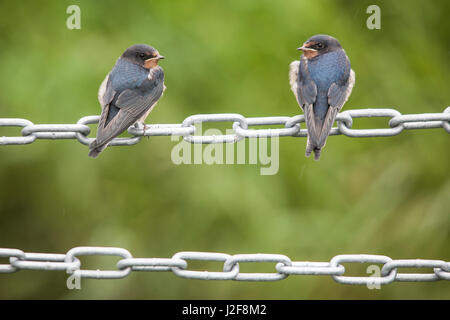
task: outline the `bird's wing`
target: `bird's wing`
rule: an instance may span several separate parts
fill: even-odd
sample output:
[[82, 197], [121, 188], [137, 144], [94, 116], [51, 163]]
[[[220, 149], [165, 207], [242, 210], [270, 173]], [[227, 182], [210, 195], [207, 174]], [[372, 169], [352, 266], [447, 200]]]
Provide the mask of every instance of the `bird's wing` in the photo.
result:
[[299, 64], [298, 74], [297, 89], [297, 97], [300, 105], [303, 109], [307, 105], [312, 105], [316, 101], [317, 93], [317, 86], [311, 78], [308, 71], [307, 62], [306, 58], [302, 57]]
[[99, 104], [100, 102], [102, 108], [102, 112], [100, 118], [98, 127], [99, 132], [103, 127], [104, 129], [107, 119], [110, 105], [117, 93], [113, 88], [111, 84], [111, 80], [110, 73], [108, 73], [101, 85], [98, 92], [98, 96]]
[[289, 76], [289, 80], [291, 89], [295, 96], [297, 101], [302, 109], [304, 109], [305, 105], [314, 103], [316, 99], [317, 93], [317, 88], [315, 84], [311, 79], [307, 67], [307, 61], [302, 58], [302, 62], [298, 60], [294, 61], [290, 64]]
[[[297, 64], [297, 82], [296, 93], [295, 95], [300, 106], [304, 112], [305, 116], [305, 121], [307, 125], [308, 133], [311, 140], [315, 141], [316, 136], [318, 136], [318, 132], [321, 128], [316, 128], [314, 117], [313, 106], [316, 101], [317, 95], [317, 86], [311, 78], [308, 71], [307, 62], [306, 58], [302, 56], [301, 60], [297, 63], [293, 62], [290, 67], [294, 68]], [[295, 73], [291, 69], [293, 76], [291, 77], [295, 78]], [[294, 86], [293, 88], [291, 84], [291, 89], [294, 90]]]
[[101, 84], [99, 88], [98, 95], [98, 100], [102, 108], [103, 109], [106, 105], [110, 103], [114, 97], [116, 93], [110, 84], [109, 77], [110, 79], [110, 74], [109, 72]]
[[291, 90], [296, 98], [297, 102], [300, 104], [298, 97], [298, 78], [300, 62], [299, 60], [295, 60], [290, 64], [289, 69], [289, 81], [291, 89]]
[[[150, 107], [154, 105], [161, 96], [163, 91], [164, 85], [162, 81], [153, 82], [149, 83], [144, 83], [143, 86], [149, 85], [154, 87], [143, 92], [142, 88], [136, 89], [127, 89], [118, 94], [116, 94], [111, 103], [105, 106], [102, 112], [98, 130], [96, 147], [100, 146], [107, 143], [120, 134], [139, 119]], [[111, 104], [120, 109], [115, 116], [105, 125]], [[150, 80], [145, 80], [146, 82]]]
[[328, 102], [330, 107], [337, 108], [339, 111], [348, 99], [350, 95], [354, 85], [355, 81], [355, 74], [353, 70], [350, 70], [350, 74], [347, 81], [343, 82], [344, 83], [335, 82], [331, 85], [328, 91]]
[[350, 74], [347, 81], [338, 81], [333, 83], [330, 87], [327, 94], [329, 107], [328, 111], [325, 117], [321, 132], [319, 136], [319, 145], [324, 144], [327, 137], [330, 131], [336, 117], [338, 113], [342, 108], [345, 103], [348, 99], [350, 95], [354, 85], [355, 81], [355, 73], [351, 68]]

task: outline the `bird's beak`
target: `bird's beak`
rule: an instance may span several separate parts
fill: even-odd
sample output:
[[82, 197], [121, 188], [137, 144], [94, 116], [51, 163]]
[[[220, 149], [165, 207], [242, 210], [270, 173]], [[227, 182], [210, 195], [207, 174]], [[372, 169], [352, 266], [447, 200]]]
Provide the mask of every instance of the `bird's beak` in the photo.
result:
[[161, 55], [158, 54], [157, 56], [149, 59], [145, 60], [144, 67], [148, 69], [150, 69], [157, 66], [159, 60], [164, 59], [165, 57]]
[[301, 51], [299, 50], [304, 51], [309, 51], [307, 50], [312, 51], [317, 51], [317, 50], [306, 46], [306, 44], [304, 44], [304, 45], [296, 49], [298, 50]]
[[161, 55], [158, 54], [156, 57], [153, 57], [144, 61], [147, 63], [148, 63], [152, 61], [159, 61], [160, 59], [164, 59], [165, 57]]

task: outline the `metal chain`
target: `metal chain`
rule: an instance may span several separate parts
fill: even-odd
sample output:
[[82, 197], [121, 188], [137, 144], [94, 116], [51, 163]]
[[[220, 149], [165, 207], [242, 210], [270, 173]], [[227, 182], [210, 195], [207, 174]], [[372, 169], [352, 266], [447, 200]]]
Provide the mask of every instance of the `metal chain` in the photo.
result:
[[[279, 254], [241, 254], [231, 255], [223, 253], [205, 252], [178, 252], [170, 258], [134, 258], [127, 249], [113, 247], [76, 247], [71, 249], [65, 254], [41, 253], [28, 253], [18, 249], [0, 248], [0, 257], [9, 258], [9, 264], [0, 264], [0, 273], [11, 273], [21, 270], [65, 271], [79, 278], [108, 279], [124, 278], [132, 271], [163, 272], [171, 271], [177, 276], [190, 279], [209, 280], [266, 281], [275, 281], [284, 279], [290, 275], [329, 275], [337, 282], [342, 284], [363, 285], [385, 285], [395, 281], [406, 282], [424, 282], [444, 280], [450, 280], [450, 262], [439, 260], [407, 259], [395, 260], [383, 255], [354, 254], [338, 255], [327, 262], [292, 261], [289, 257]], [[83, 255], [110, 256], [116, 256], [122, 258], [117, 262], [115, 270], [90, 270], [82, 269], [82, 263], [78, 257]], [[342, 263], [367, 263], [381, 265], [379, 274], [370, 276], [345, 276], [346, 270]], [[240, 263], [274, 263], [274, 273], [240, 273]], [[223, 263], [222, 271], [204, 271], [188, 270], [189, 264], [193, 260], [197, 260]], [[433, 273], [399, 273], [399, 268], [431, 268]]]
[[[249, 137], [307, 137], [307, 129], [301, 129], [300, 124], [305, 122], [304, 114], [291, 117], [286, 116], [260, 117], [247, 118], [239, 114], [229, 113], [226, 114], [202, 114], [189, 116], [180, 124], [162, 124], [146, 125], [145, 129], [132, 126], [127, 130], [133, 137], [113, 139], [110, 145], [133, 145], [139, 142], [143, 136], [183, 136], [184, 140], [193, 143], [233, 143]], [[400, 134], [403, 130], [441, 128], [450, 134], [450, 106], [441, 113], [408, 114], [404, 115], [394, 109], [358, 109], [348, 110], [338, 114], [336, 119], [337, 127], [332, 128], [331, 135], [343, 134], [350, 137], [379, 137], [394, 136]], [[100, 116], [87, 116], [82, 118], [75, 124], [35, 124], [28, 120], [16, 118], [0, 118], [0, 127], [22, 127], [21, 136], [6, 136], [0, 137], [0, 145], [14, 145], [29, 144], [38, 139], [76, 139], [84, 145], [89, 145], [94, 139], [88, 137], [91, 131], [88, 125], [98, 123]], [[206, 122], [232, 122], [231, 134], [221, 135], [194, 135], [196, 129], [195, 124]], [[373, 117], [389, 117], [388, 128], [352, 129], [353, 118], [370, 118]], [[282, 128], [248, 129], [254, 126], [272, 126], [281, 124]]]

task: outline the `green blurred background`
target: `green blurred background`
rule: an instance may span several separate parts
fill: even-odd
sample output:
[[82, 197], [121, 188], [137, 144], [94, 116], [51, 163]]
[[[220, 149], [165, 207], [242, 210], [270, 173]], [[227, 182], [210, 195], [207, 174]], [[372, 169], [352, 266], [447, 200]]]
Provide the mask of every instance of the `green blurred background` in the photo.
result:
[[[174, 165], [170, 157], [174, 143], [168, 136], [145, 139], [133, 147], [110, 147], [97, 159], [88, 158], [88, 148], [73, 140], [37, 141], [28, 146], [0, 146], [0, 247], [18, 248], [28, 252], [63, 253], [75, 246], [116, 246], [126, 248], [136, 257], [170, 257], [180, 250], [234, 253], [283, 253], [294, 260], [327, 261], [337, 254], [352, 253], [381, 254], [396, 258], [450, 259], [450, 218], [449, 135], [442, 129], [404, 132], [392, 138], [350, 138], [343, 136], [330, 137], [319, 162], [304, 157], [306, 138], [280, 138], [280, 170], [275, 176], [260, 176], [260, 165]], [[155, 46], [166, 58], [161, 64], [165, 70], [167, 91], [146, 123], [178, 123], [191, 114], [235, 112], [248, 116], [294, 115], [301, 113], [288, 85], [288, 65], [300, 55], [295, 49], [313, 34], [326, 33], [338, 38], [348, 54], [356, 74], [356, 85], [345, 109], [374, 108], [395, 108], [403, 113], [441, 112], [450, 104], [449, 73], [450, 44], [449, 1], [194, 1], [2, 1], [0, 5], [0, 117], [26, 118], [36, 123], [75, 123], [81, 116], [99, 114], [97, 88], [121, 52], [134, 43], [146, 43]], [[276, 283], [249, 283], [189, 280], [179, 278], [170, 273], [133, 273], [121, 280], [82, 280], [82, 290], [67, 290], [65, 272], [22, 271], [0, 276], [0, 298], [117, 299], [238, 298], [302, 299], [309, 298], [450, 298], [450, 283], [442, 281], [435, 283], [394, 283], [377, 290], [339, 284], [326, 276], [292, 276]], [[371, 3], [381, 6], [381, 30], [368, 30], [366, 9]], [[114, 268], [117, 258], [80, 257], [84, 268]], [[68, 30], [66, 9], [72, 3], [81, 7], [81, 30]], [[241, 272], [272, 272], [274, 264], [241, 264]], [[354, 127], [386, 127], [388, 119], [356, 120]], [[220, 271], [220, 263], [192, 263], [190, 268]], [[350, 275], [364, 275], [367, 264], [359, 268], [346, 264]], [[20, 135], [20, 128], [1, 128], [0, 135]]]

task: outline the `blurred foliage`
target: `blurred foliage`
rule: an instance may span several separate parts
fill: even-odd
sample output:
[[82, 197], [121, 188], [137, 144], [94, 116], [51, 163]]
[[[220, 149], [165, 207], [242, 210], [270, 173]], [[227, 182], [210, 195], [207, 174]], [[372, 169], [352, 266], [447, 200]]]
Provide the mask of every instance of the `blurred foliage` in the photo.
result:
[[[125, 247], [136, 257], [169, 257], [182, 250], [226, 252], [231, 254], [260, 252], [285, 254], [295, 260], [326, 261], [337, 254], [352, 253], [384, 254], [394, 258], [424, 258], [450, 260], [450, 218], [449, 135], [442, 129], [404, 132], [392, 138], [364, 138], [330, 137], [319, 163], [304, 157], [306, 139], [280, 139], [280, 170], [276, 176], [260, 176], [258, 165], [174, 165], [169, 155], [176, 142], [167, 137], [144, 139], [134, 147], [110, 147], [96, 160], [87, 157], [88, 149], [76, 141], [39, 141], [27, 146], [0, 147], [0, 247], [20, 248], [25, 251], [63, 253], [77, 245]], [[1, 0], [0, 5], [0, 117], [28, 118], [35, 123], [74, 123], [84, 115], [98, 114], [97, 89], [119, 55], [131, 44], [145, 43], [155, 46], [167, 59], [161, 62], [166, 74], [167, 91], [146, 122], [153, 123], [178, 123], [190, 114], [236, 112], [248, 116], [294, 115], [300, 112], [288, 84], [288, 64], [300, 55], [295, 49], [312, 34], [325, 33], [337, 37], [347, 52], [357, 76], [355, 88], [345, 108], [395, 108], [404, 113], [441, 112], [450, 104], [450, 81], [449, 1], [213, 1], [18, 1]], [[335, 298], [450, 298], [449, 283], [394, 283], [377, 290], [337, 284], [330, 277], [294, 276], [276, 283], [243, 283], [179, 279], [170, 273], [133, 273], [124, 280], [82, 280], [82, 290], [68, 291], [65, 286], [66, 274], [61, 272], [22, 271], [0, 277], [0, 298], [60, 298], [64, 299], [103, 298], [171, 299], [182, 298], [270, 298], [274, 299]], [[81, 6], [81, 30], [68, 30], [66, 9], [71, 3]], [[381, 30], [368, 30], [366, 9], [371, 3], [381, 6]], [[103, 264], [110, 269], [117, 259], [82, 257], [84, 266]], [[386, 126], [386, 119], [355, 123], [355, 126]], [[20, 130], [2, 128], [3, 134], [19, 134]], [[256, 265], [241, 265], [243, 271], [255, 270]], [[272, 264], [262, 270], [273, 271]]]

